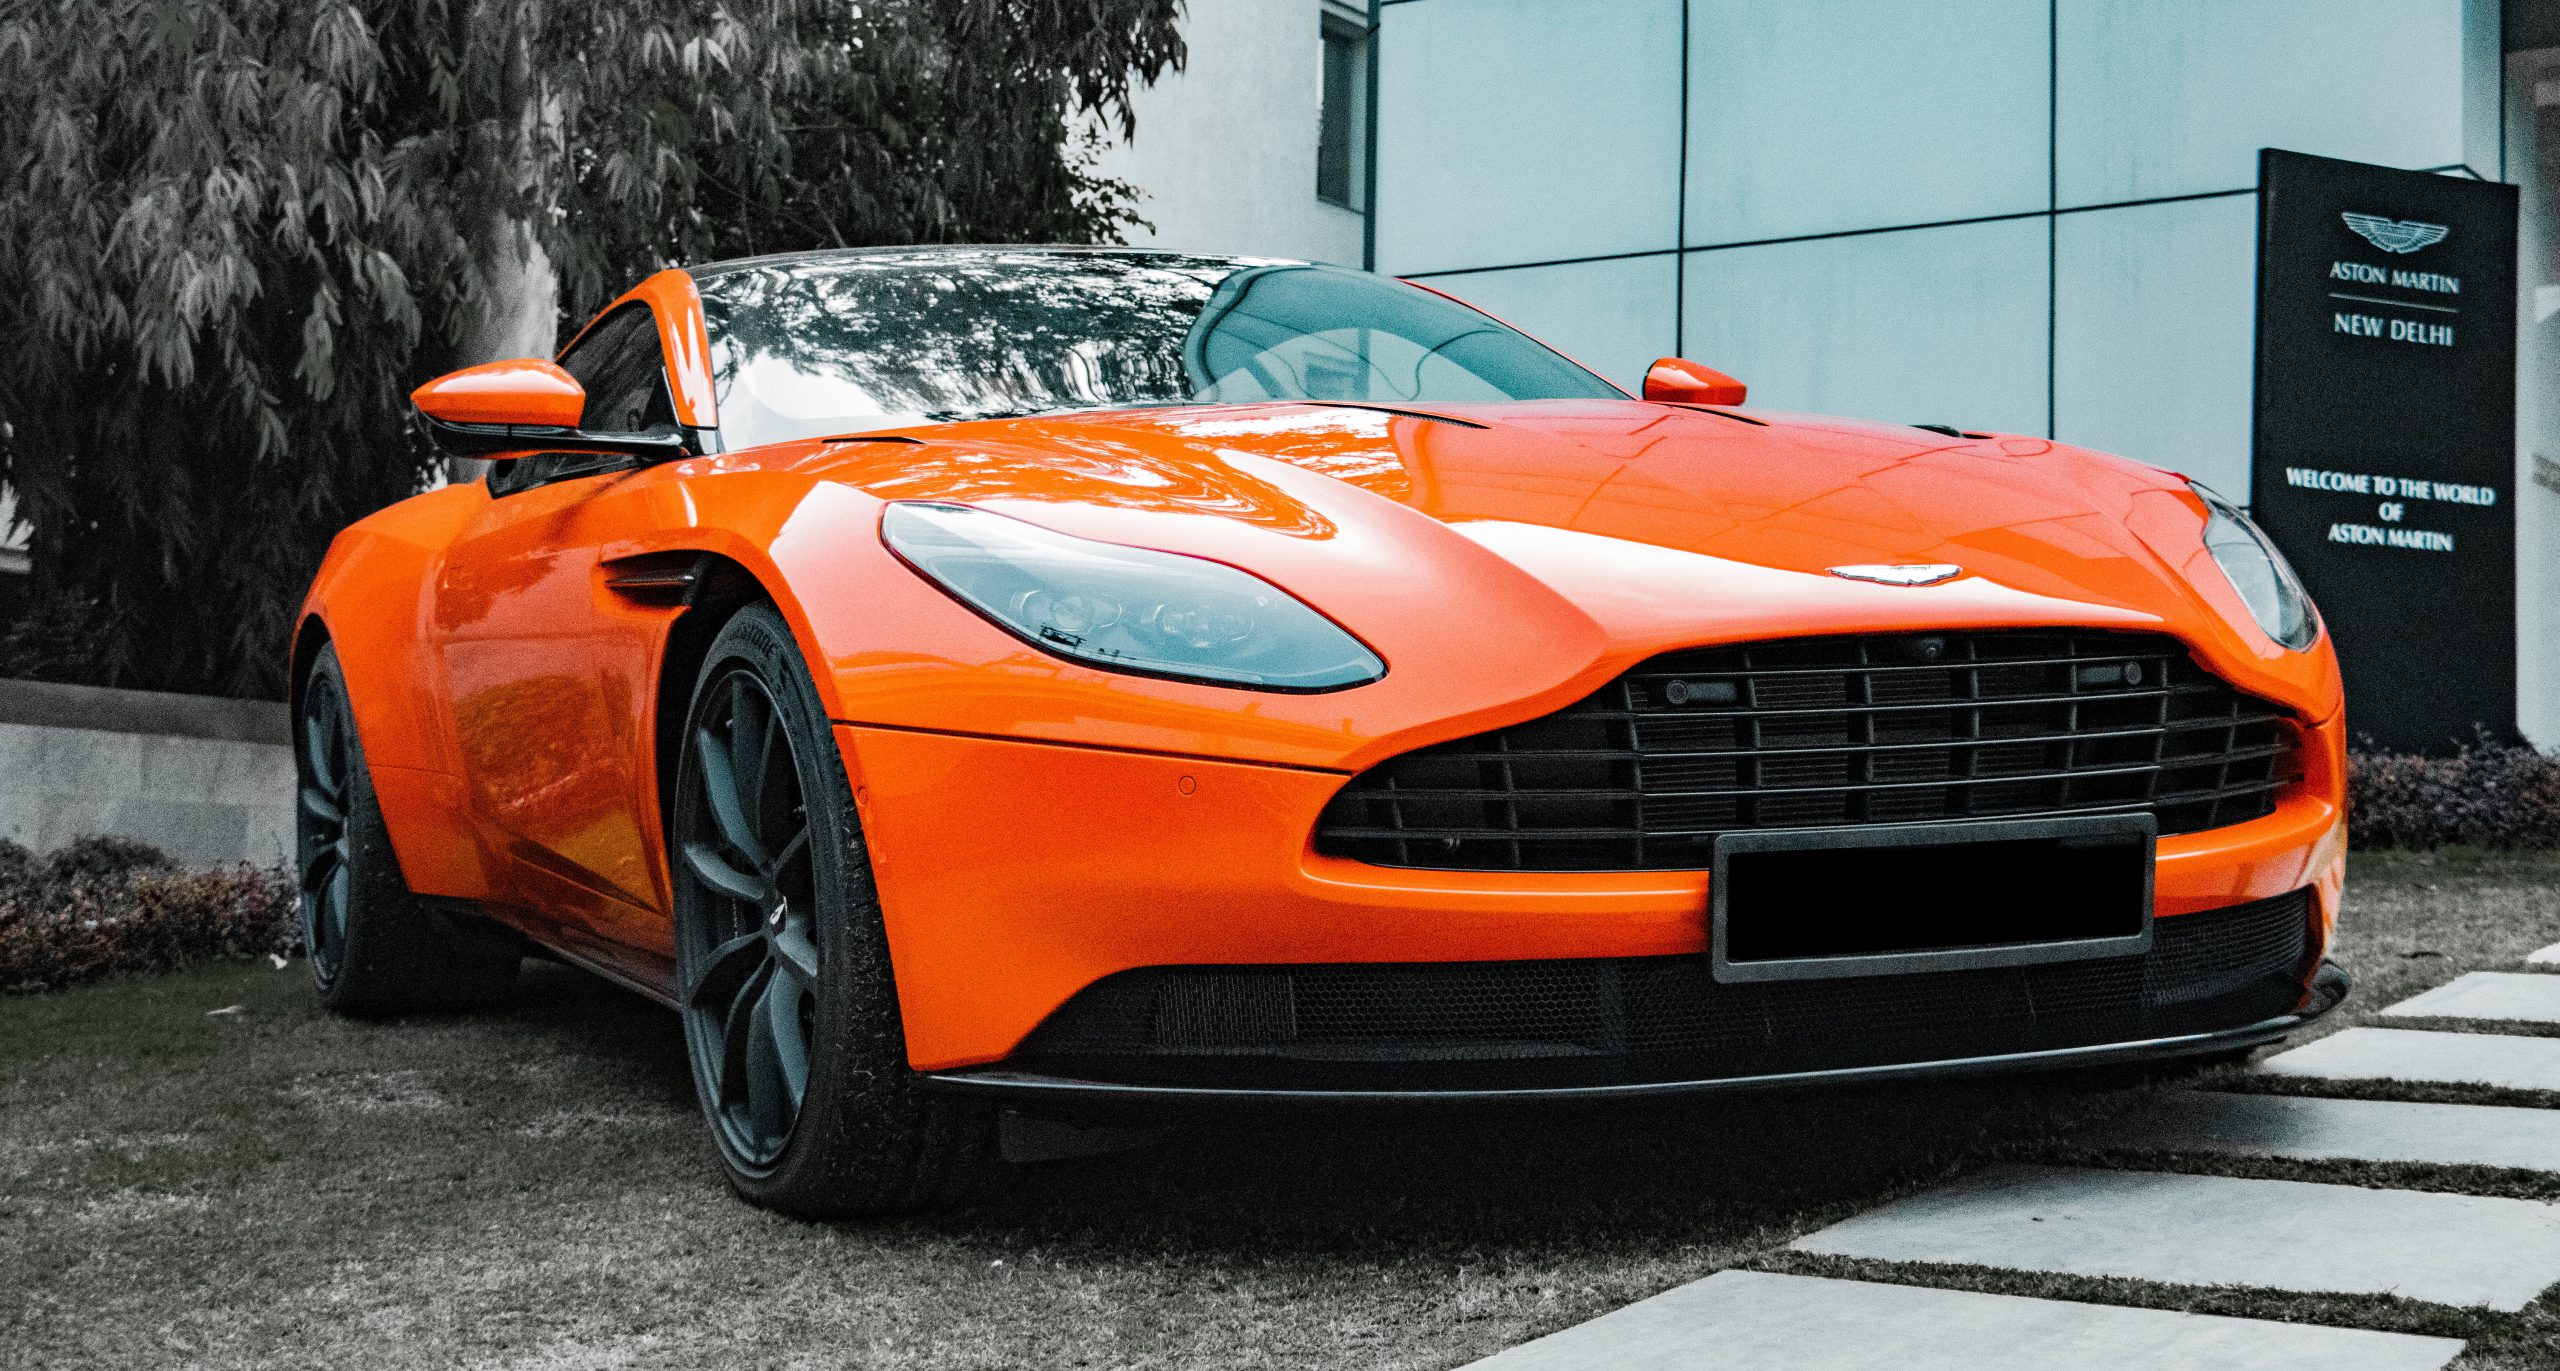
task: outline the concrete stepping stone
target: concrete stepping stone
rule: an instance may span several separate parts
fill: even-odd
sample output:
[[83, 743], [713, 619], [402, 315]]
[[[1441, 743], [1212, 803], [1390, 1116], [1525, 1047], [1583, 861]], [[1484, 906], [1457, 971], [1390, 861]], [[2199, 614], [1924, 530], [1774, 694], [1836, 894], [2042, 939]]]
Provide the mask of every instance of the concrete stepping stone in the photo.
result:
[[2238, 1285], [2289, 1291], [2388, 1294], [2449, 1305], [2519, 1311], [2560, 1277], [2560, 1208], [2533, 1201], [2257, 1179], [2029, 1166], [2002, 1166], [1899, 1201], [1796, 1240], [1798, 1250], [1865, 1259], [1966, 1264], [2199, 1286]]
[[2560, 1110], [2178, 1091], [2164, 1094], [2145, 1106], [2089, 1129], [2080, 1140], [2104, 1146], [2169, 1152], [2317, 1160], [2348, 1160], [2491, 1166], [2560, 1172]]
[[1728, 1270], [1475, 1363], [1467, 1371], [1875, 1371], [2122, 1371], [2126, 1368], [2210, 1368], [2220, 1371], [2437, 1371], [2462, 1350], [2459, 1340], [1812, 1277]]
[[2560, 965], [2560, 944], [2554, 944], [2538, 950], [2528, 955], [2525, 960], [2533, 964], [2551, 964]]
[[2257, 1070], [2273, 1075], [2341, 1080], [2373, 1079], [2415, 1082], [2482, 1085], [2521, 1090], [2560, 1091], [2560, 1039], [2356, 1027], [2258, 1062]]
[[2560, 1023], [2560, 975], [2504, 972], [2474, 972], [2383, 1010], [2383, 1015], [2481, 1019]]

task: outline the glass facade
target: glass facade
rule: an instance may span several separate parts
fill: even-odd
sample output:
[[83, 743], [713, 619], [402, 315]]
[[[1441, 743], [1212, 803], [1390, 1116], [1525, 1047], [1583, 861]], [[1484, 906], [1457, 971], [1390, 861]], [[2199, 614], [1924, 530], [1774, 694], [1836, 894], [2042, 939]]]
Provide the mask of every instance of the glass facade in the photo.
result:
[[1372, 264], [1478, 302], [1624, 383], [1672, 351], [1741, 376], [1764, 406], [2039, 433], [2155, 461], [2245, 493], [2249, 461], [2256, 153], [2264, 145], [2388, 165], [2500, 177], [2498, 19], [2494, 0], [1863, 0], [1386, 0], [1378, 6], [1377, 172]]

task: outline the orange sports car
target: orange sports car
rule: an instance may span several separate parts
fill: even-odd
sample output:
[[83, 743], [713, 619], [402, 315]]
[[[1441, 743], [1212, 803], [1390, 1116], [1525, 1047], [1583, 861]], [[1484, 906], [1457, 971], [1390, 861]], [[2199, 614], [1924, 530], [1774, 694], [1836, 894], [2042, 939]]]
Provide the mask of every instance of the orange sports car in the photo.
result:
[[796, 1213], [855, 1213], [932, 1203], [982, 1171], [1004, 1114], [1110, 1101], [1363, 1100], [1625, 1095], [2228, 1052], [2270, 1040], [2338, 1002], [2345, 978], [2325, 963], [2344, 873], [2342, 690], [2325, 632], [2294, 576], [2242, 511], [2175, 473], [2033, 437], [1759, 413], [1728, 376], [1669, 358], [1636, 396], [1477, 310], [1426, 288], [1322, 265], [1113, 250], [966, 248], [817, 253], [660, 272], [606, 310], [558, 356], [456, 371], [413, 397], [448, 449], [496, 459], [486, 479], [427, 491], [341, 534], [311, 589], [293, 646], [304, 901], [318, 993], [334, 1009], [378, 1013], [483, 1000], [534, 950], [588, 968], [676, 1008], [719, 1159], [742, 1195]]

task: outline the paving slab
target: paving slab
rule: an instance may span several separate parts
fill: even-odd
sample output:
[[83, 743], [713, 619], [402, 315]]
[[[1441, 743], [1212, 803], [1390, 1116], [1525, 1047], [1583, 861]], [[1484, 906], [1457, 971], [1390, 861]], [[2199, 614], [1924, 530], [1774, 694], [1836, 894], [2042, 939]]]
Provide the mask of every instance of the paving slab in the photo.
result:
[[2554, 944], [2538, 950], [2528, 955], [2525, 960], [2533, 964], [2560, 964], [2560, 944]]
[[2122, 1371], [2126, 1368], [2192, 1368], [2196, 1371], [2437, 1371], [2461, 1351], [2459, 1340], [1833, 1279], [1749, 1272], [1722, 1272], [1475, 1363], [1468, 1371], [1868, 1371]]
[[1876, 1260], [1966, 1264], [2199, 1286], [2238, 1285], [2301, 1292], [2388, 1294], [2443, 1304], [2518, 1311], [2560, 1278], [2560, 1208], [2534, 1201], [2256, 1179], [2033, 1166], [2002, 1166], [1884, 1206], [1797, 1240], [1797, 1250]]
[[2342, 1080], [2374, 1079], [2429, 1083], [2474, 1084], [2521, 1090], [2560, 1091], [2560, 1039], [2356, 1027], [2258, 1062], [2257, 1070], [2274, 1075]]
[[2560, 1110], [2179, 1091], [2163, 1094], [2144, 1106], [2090, 1128], [2080, 1141], [2111, 1147], [2189, 1153], [2312, 1160], [2352, 1160], [2488, 1166], [2560, 1172]]
[[2381, 1011], [2384, 1015], [2480, 1019], [2560, 1023], [2560, 975], [2540, 973], [2473, 972]]

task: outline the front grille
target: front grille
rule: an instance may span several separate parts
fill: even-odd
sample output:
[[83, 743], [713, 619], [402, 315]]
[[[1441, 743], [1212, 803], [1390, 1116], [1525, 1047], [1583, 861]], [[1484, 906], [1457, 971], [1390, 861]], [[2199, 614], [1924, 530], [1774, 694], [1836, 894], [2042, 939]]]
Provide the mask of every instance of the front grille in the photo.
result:
[[2152, 811], [2163, 835], [2206, 830], [2270, 814], [2279, 789], [2297, 777], [2285, 710], [2227, 687], [2166, 636], [2039, 630], [1804, 639], [1680, 651], [1649, 659], [1580, 703], [1545, 717], [1396, 757], [1355, 777], [1322, 811], [1314, 840], [1319, 852], [1379, 865], [1466, 870], [1626, 870], [1706, 867], [1720, 831]]
[[1306, 1089], [1461, 1089], [1639, 1083], [1846, 1069], [2098, 1045], [2240, 1027], [2292, 1012], [2302, 994], [2311, 944], [2307, 891], [2158, 921], [2149, 954], [2063, 963], [1832, 979], [1716, 984], [1704, 956], [1466, 963], [1150, 968], [1105, 977], [1045, 1020], [1010, 1064], [1057, 1075], [1139, 1083]]

